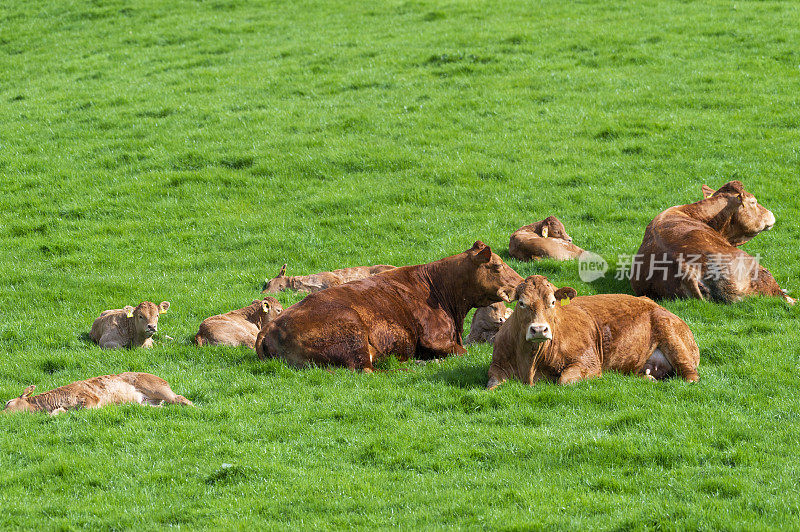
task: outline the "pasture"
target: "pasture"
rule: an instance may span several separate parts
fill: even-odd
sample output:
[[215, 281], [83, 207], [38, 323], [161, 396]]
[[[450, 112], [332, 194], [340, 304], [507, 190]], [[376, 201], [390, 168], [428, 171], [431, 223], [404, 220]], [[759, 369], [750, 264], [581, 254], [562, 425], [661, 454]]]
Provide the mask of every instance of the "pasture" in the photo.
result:
[[[581, 293], [631, 292], [627, 281], [580, 282], [576, 263], [522, 263], [508, 259], [508, 238], [516, 228], [555, 213], [578, 245], [616, 263], [618, 254], [635, 254], [648, 221], [668, 206], [697, 201], [703, 182], [715, 187], [737, 178], [777, 217], [776, 227], [745, 245], [793, 296], [800, 296], [800, 197], [797, 193], [800, 170], [800, 5], [790, 2], [435, 2], [400, 0], [377, 3], [198, 1], [8, 1], [0, 8], [0, 400], [16, 397], [31, 383], [42, 391], [97, 375], [135, 370], [156, 373], [199, 408], [112, 407], [60, 415], [0, 415], [0, 527], [7, 529], [315, 528], [692, 529], [795, 528], [800, 520], [799, 310], [776, 299], [754, 298], [729, 307], [691, 300], [663, 303], [689, 324], [701, 349], [700, 383], [652, 382], [615, 374], [569, 387], [508, 383], [490, 394], [484, 390], [492, 346], [471, 344], [466, 355], [423, 366], [389, 360], [380, 374], [289, 368], [280, 361], [261, 362], [246, 348], [202, 348], [190, 344], [202, 318], [249, 304], [285, 261], [290, 275], [367, 264], [420, 264], [462, 251], [480, 238], [525, 276], [538, 272]], [[101, 351], [86, 335], [99, 311], [144, 301], [171, 301], [152, 350]], [[284, 307], [301, 296], [282, 294]]]

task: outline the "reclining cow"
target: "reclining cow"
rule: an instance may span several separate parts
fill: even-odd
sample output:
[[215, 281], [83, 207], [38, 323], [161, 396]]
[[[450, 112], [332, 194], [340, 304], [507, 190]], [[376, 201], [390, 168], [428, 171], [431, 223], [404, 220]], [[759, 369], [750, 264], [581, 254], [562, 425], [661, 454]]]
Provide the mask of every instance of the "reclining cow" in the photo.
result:
[[512, 309], [508, 308], [503, 302], [498, 302], [485, 307], [481, 307], [476, 310], [472, 319], [470, 330], [469, 334], [465, 340], [465, 344], [480, 343], [493, 343], [496, 334], [501, 326], [512, 313]]
[[283, 311], [282, 305], [274, 297], [267, 297], [262, 300], [256, 300], [249, 306], [222, 314], [209, 317], [202, 322], [196, 335], [195, 340], [198, 346], [209, 345], [244, 346], [254, 349], [256, 338], [261, 329]]
[[786, 295], [769, 271], [758, 264], [755, 258], [738, 248], [761, 232], [772, 228], [775, 223], [774, 214], [759, 204], [754, 196], [745, 190], [740, 181], [731, 181], [716, 191], [704, 185], [704, 199], [695, 203], [672, 207], [662, 212], [648, 225], [641, 245], [630, 267], [630, 283], [635, 294], [658, 298], [694, 298], [724, 303], [736, 302], [749, 295], [762, 295], [780, 297], [793, 304], [794, 300]]
[[279, 274], [271, 280], [265, 280], [265, 286], [261, 293], [276, 293], [282, 291], [293, 290], [305, 293], [312, 293], [320, 291], [332, 286], [337, 286], [352, 281], [366, 278], [395, 268], [394, 266], [388, 265], [363, 266], [346, 268], [302, 276], [285, 276], [287, 264], [283, 264]]
[[310, 295], [287, 310], [263, 329], [257, 338], [256, 347], [259, 358], [281, 358], [296, 366], [311, 364], [344, 366], [369, 372], [378, 360], [393, 354], [402, 360], [413, 358], [432, 359], [466, 352], [462, 343], [463, 322], [470, 308], [486, 306], [499, 301], [509, 301], [522, 278], [486, 245], [478, 240], [468, 251], [427, 264], [397, 268], [372, 277], [329, 288]]
[[601, 376], [602, 372], [610, 370], [639, 375], [652, 380], [677, 375], [690, 382], [698, 380], [699, 351], [691, 331], [685, 322], [648, 298], [617, 294], [576, 297], [576, 290], [568, 287], [557, 289], [544, 276], [535, 275], [527, 278], [517, 289], [518, 303], [512, 315], [503, 325], [495, 338], [492, 361], [488, 373], [488, 389], [492, 389], [511, 378], [532, 385], [543, 378], [567, 385], [588, 378]]
[[104, 375], [73, 383], [33, 396], [36, 385], [28, 386], [20, 396], [7, 402], [4, 410], [11, 412], [24, 411], [29, 412], [46, 411], [53, 416], [71, 409], [86, 408], [98, 408], [111, 404], [134, 403], [159, 406], [163, 403], [194, 406], [192, 402], [180, 395], [176, 395], [165, 380], [149, 373], [128, 372], [115, 375]]
[[170, 304], [167, 300], [158, 305], [145, 300], [136, 307], [127, 306], [122, 309], [107, 310], [101, 313], [99, 317], [94, 320], [89, 337], [102, 348], [109, 349], [127, 347], [152, 347], [153, 343], [152, 337], [157, 331], [159, 315], [168, 311]]
[[572, 239], [567, 233], [563, 223], [554, 216], [549, 216], [543, 220], [520, 228], [512, 234], [509, 245], [509, 253], [512, 257], [522, 261], [538, 260], [544, 258], [550, 258], [560, 260], [568, 260], [577, 258], [584, 250], [573, 244]]

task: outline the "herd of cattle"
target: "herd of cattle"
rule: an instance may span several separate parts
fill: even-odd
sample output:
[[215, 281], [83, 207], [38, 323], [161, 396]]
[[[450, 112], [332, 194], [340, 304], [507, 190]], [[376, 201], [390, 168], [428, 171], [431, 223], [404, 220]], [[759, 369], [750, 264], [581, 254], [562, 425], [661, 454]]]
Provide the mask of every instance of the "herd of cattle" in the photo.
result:
[[[470, 310], [477, 307], [466, 342], [494, 342], [487, 387], [491, 389], [512, 378], [531, 385], [541, 379], [567, 384], [600, 375], [606, 370], [639, 375], [652, 381], [677, 375], [690, 382], [698, 380], [699, 350], [688, 324], [650, 298], [695, 298], [730, 304], [748, 295], [776, 296], [795, 303], [757, 261], [746, 268], [732, 266], [751, 256], [737, 247], [775, 224], [775, 215], [760, 205], [739, 181], [732, 181], [715, 191], [703, 186], [704, 200], [663, 210], [647, 227], [638, 256], [643, 257], [641, 267], [631, 271], [631, 287], [636, 295], [608, 294], [578, 297], [573, 287], [557, 287], [540, 274], [524, 279], [485, 244], [477, 240], [469, 250], [428, 264], [399, 267], [383, 265], [342, 269], [305, 276], [285, 276], [285, 263], [277, 277], [266, 281], [264, 292], [295, 290], [310, 294], [286, 310], [270, 295], [246, 307], [204, 319], [195, 337], [197, 345], [248, 346], [261, 358], [279, 358], [296, 367], [308, 365], [341, 366], [371, 373], [376, 362], [393, 354], [400, 359], [434, 359], [466, 353], [462, 337], [464, 320]], [[8, 411], [45, 411], [55, 414], [73, 408], [95, 408], [111, 403], [134, 402], [156, 406], [166, 403], [193, 405], [172, 391], [166, 381], [148, 373], [124, 373], [91, 378], [34, 396], [34, 385], [6, 404]], [[146, 303], [103, 312], [93, 323], [90, 336], [101, 348], [151, 347], [160, 314], [169, 310], [170, 302]], [[522, 261], [544, 258], [573, 259], [582, 254], [558, 219], [553, 216], [521, 228], [512, 234], [508, 254]], [[712, 259], [725, 258], [710, 276]], [[652, 275], [656, 261], [663, 276]], [[513, 311], [504, 303], [518, 301]]]

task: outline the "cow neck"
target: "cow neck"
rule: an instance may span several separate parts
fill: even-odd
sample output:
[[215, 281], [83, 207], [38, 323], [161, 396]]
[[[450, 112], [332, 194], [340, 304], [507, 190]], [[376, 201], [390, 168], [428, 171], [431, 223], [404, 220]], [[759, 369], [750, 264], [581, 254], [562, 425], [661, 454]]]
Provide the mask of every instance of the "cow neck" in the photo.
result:
[[681, 210], [687, 215], [708, 225], [717, 232], [723, 234], [728, 228], [735, 212], [738, 207], [735, 202], [730, 201], [730, 196], [716, 196], [691, 204], [683, 206]]
[[57, 393], [59, 390], [52, 390], [38, 395], [27, 398], [27, 402], [32, 405], [38, 410], [46, 410], [50, 412], [62, 406], [62, 394]]
[[[457, 270], [458, 263], [454, 261], [449, 257], [438, 261], [426, 264], [420, 266], [420, 274], [428, 286], [431, 294], [455, 323], [457, 332], [463, 330], [463, 324], [466, 316], [470, 309], [474, 307], [474, 303], [466, 298], [463, 289], [459, 289], [457, 285], [460, 279]], [[457, 333], [456, 336], [459, 340], [461, 335]], [[465, 260], [469, 260], [468, 256]]]
[[246, 320], [257, 324], [260, 320], [259, 314], [261, 311], [261, 302], [257, 302], [250, 305], [241, 309], [238, 309], [232, 312], [233, 313], [243, 316]]
[[140, 338], [135, 326], [135, 315], [131, 317], [127, 317], [124, 310], [122, 312], [122, 319], [118, 326], [124, 338], [130, 338], [133, 346], [142, 345], [146, 339], [144, 336]]

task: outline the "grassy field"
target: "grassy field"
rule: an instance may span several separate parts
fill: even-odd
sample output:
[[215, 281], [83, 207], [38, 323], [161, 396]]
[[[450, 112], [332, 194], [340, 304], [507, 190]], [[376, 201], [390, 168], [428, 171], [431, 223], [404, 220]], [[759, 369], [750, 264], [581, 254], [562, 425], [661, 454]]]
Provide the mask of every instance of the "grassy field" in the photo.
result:
[[[418, 264], [459, 252], [481, 238], [507, 259], [508, 236], [518, 227], [556, 213], [579, 245], [615, 262], [619, 253], [635, 253], [647, 223], [664, 208], [701, 199], [700, 187], [739, 178], [778, 219], [776, 227], [746, 245], [794, 296], [800, 295], [800, 195], [800, 5], [793, 2], [480, 2], [161, 2], [8, 0], [0, 9], [0, 400], [16, 397], [32, 382], [42, 391], [91, 376], [133, 370], [157, 373], [199, 408], [114, 407], [59, 416], [0, 414], [0, 529], [311, 528], [440, 528], [725, 529], [796, 528], [800, 519], [800, 352], [799, 311], [777, 300], [753, 299], [728, 307], [698, 302], [664, 303], [690, 325], [701, 348], [700, 383], [657, 382], [612, 374], [570, 387], [505, 385], [491, 394], [484, 391], [491, 346], [470, 346], [468, 355], [426, 365], [387, 363], [391, 371], [372, 375], [320, 369], [294, 370], [277, 361], [261, 362], [247, 349], [197, 348], [189, 343], [203, 317], [249, 304], [285, 261], [291, 275], [369, 263]], [[173, 302], [158, 329], [171, 337], [150, 350], [102, 352], [86, 336], [99, 311], [147, 300]], [[631, 292], [627, 283], [609, 278], [588, 285], [579, 280], [576, 264], [509, 262], [522, 276], [539, 272], [582, 293]]]

